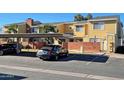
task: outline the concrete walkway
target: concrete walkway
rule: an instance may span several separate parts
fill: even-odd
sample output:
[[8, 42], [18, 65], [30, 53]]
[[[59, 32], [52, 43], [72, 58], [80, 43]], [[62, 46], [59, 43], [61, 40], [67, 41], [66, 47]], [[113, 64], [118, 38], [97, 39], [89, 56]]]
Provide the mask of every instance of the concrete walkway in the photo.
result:
[[113, 58], [119, 58], [124, 59], [124, 54], [111, 53], [112, 54], [106, 54]]

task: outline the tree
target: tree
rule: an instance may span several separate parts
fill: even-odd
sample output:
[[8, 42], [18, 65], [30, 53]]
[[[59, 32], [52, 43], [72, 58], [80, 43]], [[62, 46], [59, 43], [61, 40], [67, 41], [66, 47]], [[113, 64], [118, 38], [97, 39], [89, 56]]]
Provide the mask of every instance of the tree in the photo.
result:
[[17, 28], [19, 27], [15, 24], [13, 24], [8, 27], [8, 32], [11, 33], [17, 33]]
[[[17, 33], [18, 25], [14, 24], [13, 24], [9, 26], [8, 27], [8, 31], [6, 32], [11, 33]], [[11, 38], [8, 40], [12, 40], [10, 41], [13, 42], [18, 39], [14, 38]]]
[[92, 14], [90, 13], [88, 13], [85, 19], [88, 20], [93, 18]]
[[[40, 27], [39, 28], [39, 33], [48, 33], [52, 32], [53, 33], [57, 33], [58, 32], [55, 28], [54, 26], [48, 24]], [[53, 38], [47, 37], [49, 38], [45, 38], [45, 42], [46, 41], [50, 44], [54, 42]]]
[[49, 33], [50, 32], [57, 33], [57, 31], [54, 26], [50, 25], [46, 25], [39, 27], [39, 32], [42, 33]]
[[78, 15], [74, 16], [74, 21], [83, 21], [84, 19], [84, 17], [80, 14], [76, 14]]

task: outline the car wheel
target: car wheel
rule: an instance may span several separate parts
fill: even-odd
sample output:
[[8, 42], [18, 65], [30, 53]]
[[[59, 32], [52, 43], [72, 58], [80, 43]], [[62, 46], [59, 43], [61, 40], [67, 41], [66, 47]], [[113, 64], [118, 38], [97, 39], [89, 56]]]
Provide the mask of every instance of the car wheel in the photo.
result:
[[42, 57], [39, 57], [39, 59], [43, 60]]
[[0, 51], [0, 56], [2, 56], [3, 55], [3, 51]]
[[39, 59], [42, 59], [40, 56]]
[[59, 56], [57, 54], [55, 57], [56, 62], [59, 58]]

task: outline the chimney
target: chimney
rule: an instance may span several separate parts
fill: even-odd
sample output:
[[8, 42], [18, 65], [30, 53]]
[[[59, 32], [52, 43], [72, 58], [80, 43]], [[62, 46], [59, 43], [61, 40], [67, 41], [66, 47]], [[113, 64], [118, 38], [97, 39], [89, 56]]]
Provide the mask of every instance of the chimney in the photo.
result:
[[32, 18], [28, 18], [26, 21], [27, 24], [31, 27], [33, 24], [33, 19]]

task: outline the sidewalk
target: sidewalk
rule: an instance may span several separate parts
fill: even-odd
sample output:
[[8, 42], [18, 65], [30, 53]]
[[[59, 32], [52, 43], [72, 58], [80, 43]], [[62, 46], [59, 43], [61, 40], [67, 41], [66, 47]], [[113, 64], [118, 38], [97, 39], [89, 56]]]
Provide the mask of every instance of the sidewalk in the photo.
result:
[[94, 55], [101, 56], [110, 56], [108, 55], [104, 52], [92, 53], [82, 53], [76, 52], [78, 53], [74, 52], [69, 52], [69, 54], [75, 54], [88, 55], [92, 55], [96, 56]]
[[113, 58], [119, 58], [124, 59], [124, 54], [111, 53], [112, 54], [106, 54]]

